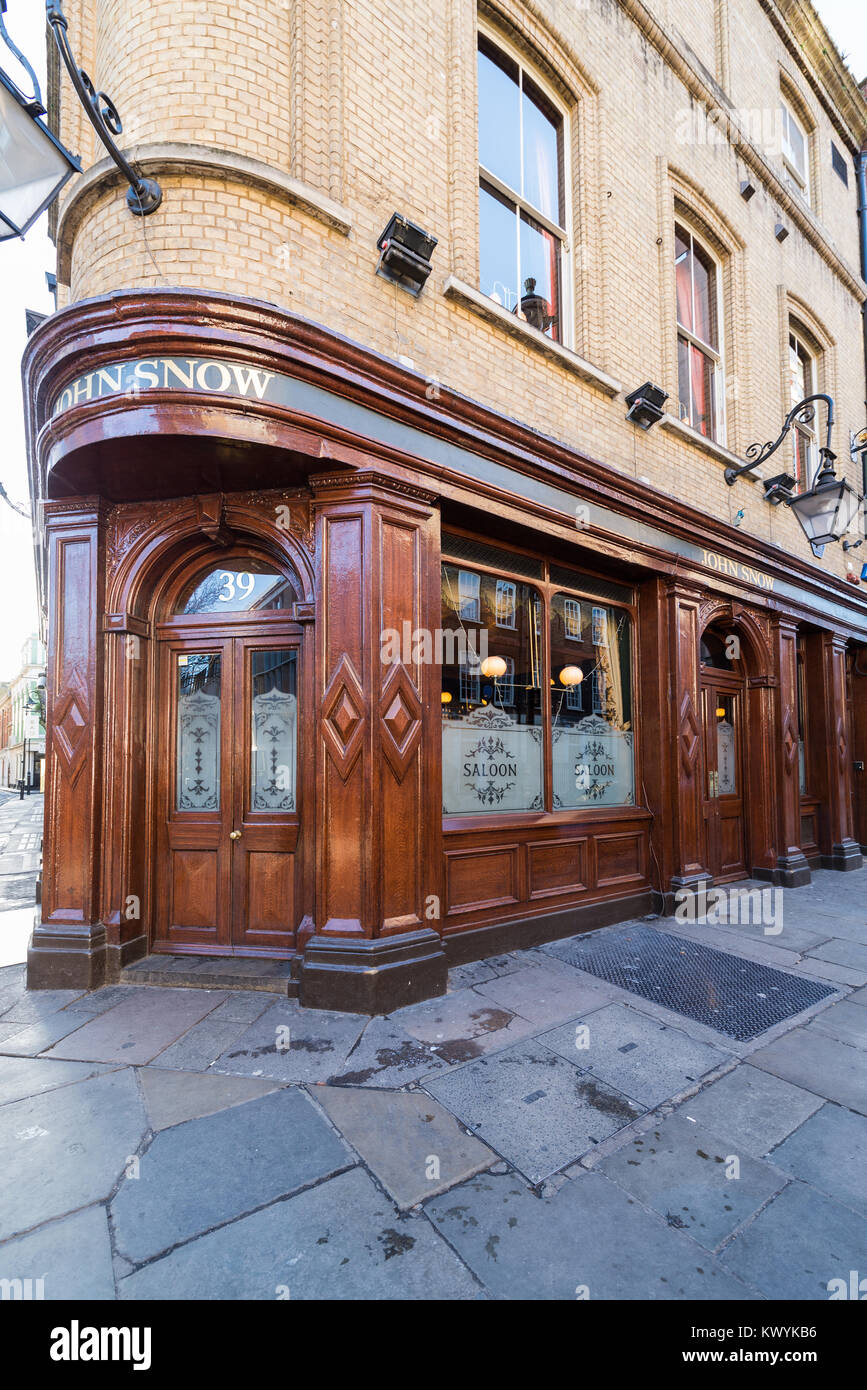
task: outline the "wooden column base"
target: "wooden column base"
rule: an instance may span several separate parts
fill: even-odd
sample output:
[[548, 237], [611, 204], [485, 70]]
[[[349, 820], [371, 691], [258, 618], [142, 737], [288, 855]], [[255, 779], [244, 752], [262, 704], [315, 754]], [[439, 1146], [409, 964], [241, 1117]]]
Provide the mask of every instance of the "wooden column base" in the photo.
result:
[[839, 844], [833, 844], [831, 855], [822, 855], [822, 867], [840, 871], [853, 871], [863, 867], [863, 858], [860, 846], [856, 841], [848, 839]]
[[709, 889], [712, 884], [712, 875], [706, 870], [700, 870], [693, 874], [672, 876], [669, 891], [661, 895], [662, 901], [661, 911], [663, 916], [669, 916], [674, 915], [677, 906]]
[[778, 856], [776, 868], [767, 873], [757, 868], [753, 868], [753, 877], [760, 879], [767, 877], [778, 887], [799, 887], [808, 885], [812, 879], [812, 870], [802, 850], [793, 847], [785, 855]]
[[106, 939], [104, 925], [46, 924], [36, 922], [27, 953], [27, 990], [70, 989], [89, 990], [99, 988], [106, 982]]
[[300, 1002], [305, 1007], [374, 1015], [388, 1013], [397, 1008], [447, 993], [447, 963], [440, 936], [434, 930], [423, 930], [387, 937], [355, 939], [317, 935], [310, 938], [298, 973]]

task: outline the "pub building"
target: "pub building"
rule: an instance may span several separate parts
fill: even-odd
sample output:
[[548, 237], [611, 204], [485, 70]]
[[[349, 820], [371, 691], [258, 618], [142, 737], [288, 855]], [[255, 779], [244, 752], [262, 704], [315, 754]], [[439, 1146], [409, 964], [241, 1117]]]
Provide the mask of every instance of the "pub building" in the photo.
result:
[[[251, 259], [248, 292], [219, 287], [220, 270], [156, 279], [139, 243], [175, 216], [189, 174], [167, 153], [140, 166], [162, 171], [164, 203], [150, 218], [131, 218], [112, 175], [66, 195], [58, 223], [61, 282], [76, 290], [30, 337], [23, 366], [32, 490], [43, 525], [36, 550], [48, 625], [48, 740], [43, 890], [28, 956], [29, 988], [95, 988], [149, 953], [289, 960], [289, 992], [307, 1006], [377, 1013], [445, 992], [447, 967], [673, 908], [677, 893], [754, 877], [770, 885], [806, 886], [814, 869], [859, 869], [867, 839], [867, 588], [844, 579], [839, 545], [818, 564], [783, 506], [777, 543], [761, 532], [770, 505], [744, 480], [734, 499], [750, 498], [753, 525], [733, 524], [711, 424], [683, 428], [670, 418], [647, 435], [625, 419], [624, 387], [566, 346], [566, 296], [528, 280], [521, 320], [491, 290], [484, 313], [463, 289], [440, 293], [450, 250], [422, 247], [437, 269], [416, 299], [365, 225], [355, 237], [352, 277], [372, 323], [349, 332], [323, 291], [321, 316], [265, 300]], [[514, 354], [517, 387], [509, 410], [480, 376], [475, 391], [445, 384], [395, 350], [376, 316], [441, 314], [490, 356]], [[553, 407], [548, 431], [521, 392], [522, 379], [591, 400], [595, 426], [577, 428]], [[336, 211], [292, 191], [290, 215], [318, 233], [333, 276], [343, 265]], [[647, 476], [668, 455], [705, 472], [708, 503]], [[135, 247], [134, 274], [110, 238], [93, 261], [102, 218]], [[615, 428], [649, 459], [635, 468], [606, 443]], [[674, 259], [689, 237], [678, 222], [669, 291], [674, 345]], [[760, 404], [772, 436], [780, 419], [772, 392]], [[541, 120], [554, 109], [521, 77]], [[125, 104], [144, 121], [132, 76]], [[680, 379], [682, 410], [700, 373]], [[860, 368], [845, 426], [856, 424]], [[791, 438], [774, 463], [793, 467]], [[492, 49], [484, 35], [478, 50], [481, 73]], [[474, 75], [474, 33], [462, 59]]]

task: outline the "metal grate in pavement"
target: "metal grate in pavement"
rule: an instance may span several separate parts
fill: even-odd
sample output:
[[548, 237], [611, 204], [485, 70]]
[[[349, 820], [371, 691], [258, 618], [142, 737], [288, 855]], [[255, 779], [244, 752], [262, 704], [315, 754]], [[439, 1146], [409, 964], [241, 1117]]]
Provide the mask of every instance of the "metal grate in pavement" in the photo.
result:
[[623, 931], [554, 943], [545, 948], [577, 968], [703, 1024], [736, 1040], [747, 1041], [835, 993], [835, 988], [641, 925]]

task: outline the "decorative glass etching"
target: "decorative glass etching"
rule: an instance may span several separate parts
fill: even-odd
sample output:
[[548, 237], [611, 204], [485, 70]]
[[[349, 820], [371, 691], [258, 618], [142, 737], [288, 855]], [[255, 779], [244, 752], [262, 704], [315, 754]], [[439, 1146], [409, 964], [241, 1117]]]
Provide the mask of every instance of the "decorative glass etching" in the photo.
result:
[[728, 717], [719, 720], [717, 727], [717, 756], [718, 770], [717, 795], [737, 793], [735, 735], [734, 726]]
[[254, 651], [251, 655], [252, 709], [251, 780], [251, 810], [256, 811], [290, 812], [296, 810], [296, 752], [297, 730], [296, 653], [292, 650]]
[[630, 615], [616, 607], [589, 603], [559, 592], [551, 598], [550, 637], [550, 677], [553, 805], [555, 810], [602, 806], [635, 805], [634, 738], [631, 699], [632, 669]]
[[501, 707], [486, 704], [461, 717], [445, 721], [443, 728], [443, 805], [445, 814], [472, 814], [541, 809], [543, 804], [542, 755], [542, 728], [534, 726], [521, 725]]
[[217, 811], [220, 801], [221, 657], [215, 654], [196, 654], [184, 653], [177, 656], [177, 770], [176, 809], [180, 811]]

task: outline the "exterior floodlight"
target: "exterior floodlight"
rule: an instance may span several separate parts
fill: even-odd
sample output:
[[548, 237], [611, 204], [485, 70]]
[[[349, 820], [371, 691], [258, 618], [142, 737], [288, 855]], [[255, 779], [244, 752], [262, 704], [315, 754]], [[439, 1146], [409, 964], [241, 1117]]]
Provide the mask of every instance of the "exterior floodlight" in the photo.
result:
[[23, 236], [59, 193], [73, 175], [81, 171], [80, 163], [51, 132], [41, 118], [46, 113], [37, 95], [29, 99], [0, 68], [0, 241]]

